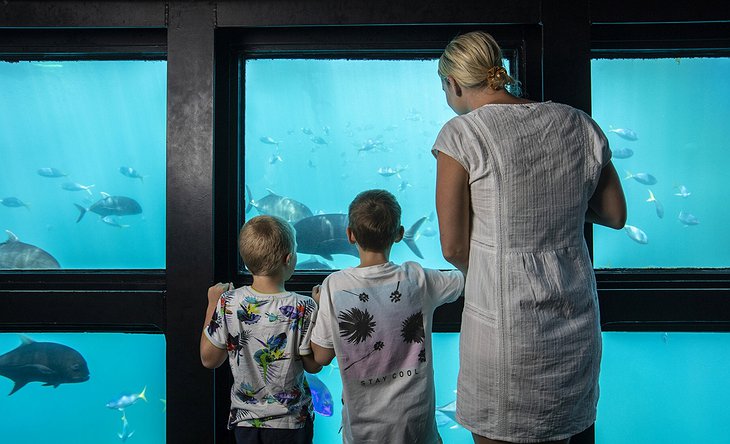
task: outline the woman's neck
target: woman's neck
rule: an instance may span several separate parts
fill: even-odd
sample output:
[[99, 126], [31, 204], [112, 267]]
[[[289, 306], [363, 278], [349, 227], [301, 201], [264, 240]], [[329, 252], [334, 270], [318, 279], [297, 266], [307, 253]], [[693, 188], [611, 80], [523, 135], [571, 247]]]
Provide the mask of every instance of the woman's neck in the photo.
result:
[[531, 103], [533, 101], [515, 96], [503, 89], [496, 91], [488, 87], [486, 88], [474, 88], [464, 89], [465, 93], [465, 98], [469, 112], [489, 104], [512, 104]]

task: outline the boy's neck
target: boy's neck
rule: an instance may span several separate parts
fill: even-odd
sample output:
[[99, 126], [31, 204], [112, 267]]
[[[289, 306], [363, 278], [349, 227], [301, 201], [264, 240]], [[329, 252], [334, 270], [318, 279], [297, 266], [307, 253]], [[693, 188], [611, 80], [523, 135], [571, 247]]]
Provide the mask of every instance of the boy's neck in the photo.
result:
[[279, 293], [286, 292], [284, 281], [281, 276], [261, 276], [253, 275], [253, 282], [251, 285], [252, 289], [259, 293], [268, 294], [274, 294]]
[[376, 251], [364, 250], [358, 246], [360, 260], [360, 264], [357, 268], [362, 268], [371, 266], [380, 265], [384, 264], [389, 262], [390, 247], [384, 251]]

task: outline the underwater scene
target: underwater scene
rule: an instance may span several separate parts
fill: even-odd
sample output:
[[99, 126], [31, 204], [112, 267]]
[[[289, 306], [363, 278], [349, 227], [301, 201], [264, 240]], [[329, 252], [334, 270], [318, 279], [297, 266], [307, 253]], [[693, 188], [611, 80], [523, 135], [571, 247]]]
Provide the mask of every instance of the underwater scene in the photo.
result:
[[3, 161], [3, 173], [0, 177], [0, 269], [165, 269], [166, 185], [166, 61], [60, 61], [0, 62], [0, 151]]
[[112, 444], [127, 442], [142, 444], [163, 444], [166, 439], [166, 351], [164, 334], [84, 333], [0, 333], [0, 443]]
[[724, 225], [730, 218], [730, 206], [723, 204], [728, 195], [727, 166], [730, 161], [730, 135], [727, 124], [730, 113], [730, 58], [596, 59], [592, 60], [591, 71], [593, 117], [607, 135], [613, 154], [613, 162], [621, 178], [627, 201], [628, 213], [626, 228], [618, 231], [598, 226], [594, 228], [594, 268], [672, 268], [683, 267], [722, 268], [730, 266], [730, 235]]

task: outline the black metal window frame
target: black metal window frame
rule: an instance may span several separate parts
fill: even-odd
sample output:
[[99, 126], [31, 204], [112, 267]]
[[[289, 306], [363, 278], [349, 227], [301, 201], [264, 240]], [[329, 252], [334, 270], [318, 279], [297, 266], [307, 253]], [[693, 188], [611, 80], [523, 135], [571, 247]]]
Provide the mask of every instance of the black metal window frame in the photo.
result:
[[[165, 303], [166, 269], [136, 270], [109, 270], [105, 269], [73, 270], [0, 270], [0, 331], [51, 332], [124, 332], [163, 333], [166, 328]], [[12, 62], [54, 60], [166, 60], [167, 46], [165, 29], [14, 29], [0, 29], [0, 61]], [[28, 301], [32, 301], [32, 309], [26, 309]]]
[[[233, 279], [236, 286], [250, 284], [252, 277], [247, 273], [241, 272], [241, 264], [236, 245], [237, 234], [243, 219], [240, 198], [244, 195], [244, 155], [242, 118], [244, 97], [243, 64], [246, 59], [304, 58], [319, 59], [339, 58], [392, 60], [438, 58], [447, 44], [456, 35], [474, 30], [484, 30], [492, 34], [499, 42], [525, 92], [538, 100], [542, 99], [540, 27], [536, 25], [410, 25], [406, 26], [366, 26], [288, 27], [220, 29], [216, 31], [216, 89], [214, 146], [215, 172], [215, 271], [217, 280], [226, 281]], [[451, 332], [459, 331], [463, 301], [459, 301], [439, 308], [434, 315], [434, 331]], [[327, 276], [326, 272], [297, 271], [286, 285], [290, 290], [307, 293]]]
[[[708, 331], [730, 332], [730, 268], [666, 268], [661, 269], [602, 269], [596, 271], [601, 311], [601, 324], [604, 331]], [[632, 58], [704, 57], [730, 57], [730, 23], [724, 22], [705, 23], [592, 23], [591, 28], [591, 54], [593, 59]]]

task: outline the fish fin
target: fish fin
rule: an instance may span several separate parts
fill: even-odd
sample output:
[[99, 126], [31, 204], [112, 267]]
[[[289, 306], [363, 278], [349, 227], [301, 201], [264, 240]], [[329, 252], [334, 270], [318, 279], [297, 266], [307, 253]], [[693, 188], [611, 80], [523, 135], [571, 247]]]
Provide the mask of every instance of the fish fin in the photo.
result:
[[417, 238], [418, 232], [421, 226], [428, 218], [425, 216], [418, 219], [405, 233], [403, 237], [404, 242], [412, 251], [418, 257], [422, 259], [424, 258], [418, 247], [415, 242]]
[[105, 199], [111, 196], [109, 195], [111, 194], [109, 194], [105, 192], [100, 192], [100, 195], [103, 196], [101, 197]]
[[135, 431], [130, 432], [127, 436], [127, 438], [130, 438], [134, 435]]
[[650, 189], [649, 191], [648, 189], [649, 195], [649, 199], [647, 199], [647, 202], [652, 202], [656, 201], [655, 197]]
[[270, 194], [277, 196], [279, 196], [279, 195], [270, 189], [268, 188], [266, 188], [266, 191]]
[[624, 179], [629, 179], [633, 178], [633, 174], [630, 171], [626, 170], [625, 171], [627, 175]]
[[8, 236], [8, 242], [18, 242], [19, 240], [17, 236], [12, 232], [9, 230], [5, 230], [5, 231]]
[[123, 439], [123, 435], [120, 433], [116, 434], [118, 435], [119, 439]]
[[147, 402], [147, 400], [145, 396], [146, 388], [146, 386], [145, 386], [142, 391], [138, 396], [138, 397], [142, 399], [146, 402]]
[[[80, 214], [76, 222], [78, 223], [84, 216], [88, 210], [85, 208], [77, 204], [74, 204], [80, 212]], [[104, 194], [103, 192], [102, 194]]]
[[36, 342], [29, 337], [21, 334], [20, 337], [20, 338], [22, 345], [27, 345]]
[[408, 239], [404, 239], [404, 243], [410, 248], [415, 255], [421, 259], [425, 259], [424, 258], [417, 245], [416, 244], [414, 239], [410, 238]]
[[22, 380], [14, 380], [15, 384], [12, 390], [11, 391], [8, 395], [9, 396], [16, 392], [28, 383], [30, 381]]
[[250, 213], [251, 208], [253, 205], [253, 199], [251, 191], [248, 185], [245, 186], [246, 189], [246, 193], [249, 195], [248, 196], [246, 200], [246, 207], [245, 211], [246, 215], [249, 211]]

